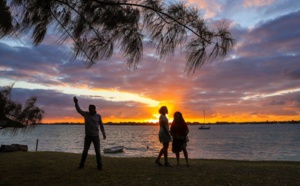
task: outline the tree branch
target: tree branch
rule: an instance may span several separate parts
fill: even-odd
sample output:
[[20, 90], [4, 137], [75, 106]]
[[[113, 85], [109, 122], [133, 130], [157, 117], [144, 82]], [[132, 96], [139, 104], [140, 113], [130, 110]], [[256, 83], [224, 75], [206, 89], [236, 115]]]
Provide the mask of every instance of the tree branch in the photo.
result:
[[63, 25], [60, 21], [52, 11], [53, 10], [50, 10], [51, 14], [58, 23], [65, 31], [71, 38], [75, 43], [83, 52], [87, 58], [93, 62], [93, 58], [92, 60], [90, 57], [86, 52], [76, 40]]
[[195, 31], [186, 25], [179, 21], [174, 18], [166, 13], [158, 10], [154, 8], [147, 6], [139, 4], [130, 3], [126, 3], [116, 2], [118, 3], [112, 2], [105, 2], [97, 0], [94, 0], [98, 3], [104, 5], [116, 5], [116, 6], [120, 5], [133, 6], [140, 7], [145, 9], [149, 9], [153, 11], [162, 18], [165, 22], [169, 24], [169, 22], [164, 19], [161, 15], [163, 15], [167, 17], [173, 21], [174, 21], [179, 24], [185, 28], [190, 31], [198, 37], [205, 41], [205, 42], [209, 43], [211, 42], [207, 40], [200, 35]]

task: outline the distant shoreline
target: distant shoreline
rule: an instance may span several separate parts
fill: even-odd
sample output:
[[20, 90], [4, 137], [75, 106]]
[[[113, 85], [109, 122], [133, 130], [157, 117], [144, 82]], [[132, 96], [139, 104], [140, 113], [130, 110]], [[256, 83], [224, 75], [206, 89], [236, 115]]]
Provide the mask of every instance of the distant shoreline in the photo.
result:
[[[271, 121], [273, 122], [267, 121], [263, 121], [265, 122], [223, 122], [209, 123], [191, 122], [187, 122], [188, 125], [248, 125], [263, 124], [267, 124], [265, 125], [272, 124], [300, 124], [300, 121]], [[104, 125], [136, 125], [151, 126], [158, 125], [158, 123], [150, 123], [144, 122], [146, 123], [138, 122], [120, 122], [116, 123], [110, 122], [106, 122], [108, 123], [104, 123]], [[65, 122], [59, 122], [55, 123], [40, 123], [35, 125], [82, 125], [85, 123], [75, 123], [69, 122], [71, 123]]]

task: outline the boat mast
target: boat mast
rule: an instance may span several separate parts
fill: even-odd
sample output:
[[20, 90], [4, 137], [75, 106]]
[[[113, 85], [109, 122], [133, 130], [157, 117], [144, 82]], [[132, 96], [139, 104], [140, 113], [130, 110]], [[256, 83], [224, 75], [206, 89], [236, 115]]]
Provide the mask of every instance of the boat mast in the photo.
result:
[[204, 123], [205, 125], [205, 110], [203, 110], [203, 115]]

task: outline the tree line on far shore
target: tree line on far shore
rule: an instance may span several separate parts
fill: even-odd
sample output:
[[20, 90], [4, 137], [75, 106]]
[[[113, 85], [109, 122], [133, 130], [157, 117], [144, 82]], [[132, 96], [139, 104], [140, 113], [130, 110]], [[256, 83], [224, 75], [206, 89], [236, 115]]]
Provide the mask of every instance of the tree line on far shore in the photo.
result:
[[[212, 123], [208, 122], [209, 123], [193, 122], [187, 122], [188, 125], [225, 125], [244, 124], [300, 124], [300, 120], [291, 120], [287, 121], [262, 121], [244, 122], [216, 122]], [[158, 125], [158, 123], [148, 122], [107, 122], [103, 124], [106, 125]], [[75, 122], [58, 122], [56, 123], [40, 123], [36, 125], [82, 125], [85, 123]]]

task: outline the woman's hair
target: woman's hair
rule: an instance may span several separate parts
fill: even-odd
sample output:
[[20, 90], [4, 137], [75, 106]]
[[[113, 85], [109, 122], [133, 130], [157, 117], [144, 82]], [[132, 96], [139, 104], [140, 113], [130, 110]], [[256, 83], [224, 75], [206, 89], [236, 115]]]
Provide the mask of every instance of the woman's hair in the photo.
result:
[[174, 118], [173, 123], [180, 124], [185, 123], [185, 121], [183, 117], [181, 112], [177, 111], [174, 113]]
[[159, 112], [160, 114], [167, 113], [167, 107], [166, 106], [162, 106], [159, 110]]

